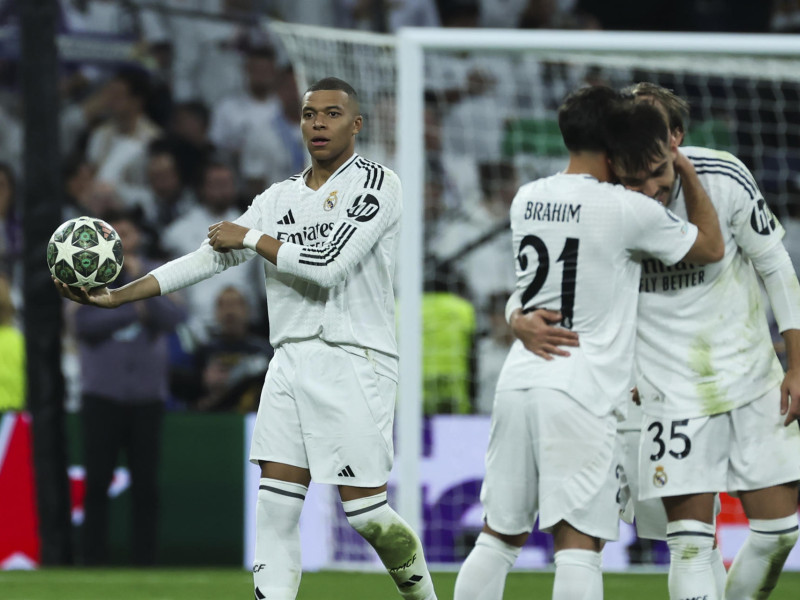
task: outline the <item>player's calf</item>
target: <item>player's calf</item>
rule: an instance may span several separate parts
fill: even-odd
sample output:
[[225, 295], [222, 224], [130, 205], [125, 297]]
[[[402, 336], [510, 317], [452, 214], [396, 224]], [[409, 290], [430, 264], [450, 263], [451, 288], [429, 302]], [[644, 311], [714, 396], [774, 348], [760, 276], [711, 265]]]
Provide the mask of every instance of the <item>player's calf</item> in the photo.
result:
[[712, 564], [712, 555], [715, 537], [715, 528], [713, 524], [687, 519], [668, 522], [667, 528], [667, 541], [670, 552], [670, 565], [668, 583], [670, 600], [719, 600]]
[[376, 495], [342, 502], [343, 507], [349, 523], [376, 551], [396, 585], [401, 596], [408, 600], [435, 600], [436, 597], [419, 538], [411, 528], [387, 503], [387, 493], [383, 492]]
[[798, 518], [794, 514], [783, 518], [773, 519], [751, 519], [749, 536], [735, 558], [728, 575], [725, 593], [726, 600], [746, 600], [758, 598], [767, 598], [776, 585], [784, 564], [788, 556], [798, 539]]
[[478, 537], [474, 547], [459, 570], [455, 585], [454, 600], [502, 600], [505, 582], [508, 573], [513, 566], [521, 551], [521, 546], [513, 545], [506, 542], [498, 537], [487, 532], [485, 527]]
[[284, 600], [295, 600], [299, 586], [302, 569], [299, 524], [299, 519], [307, 489], [305, 485], [261, 477], [257, 503], [256, 526], [256, 540], [254, 558], [253, 574], [255, 599]]

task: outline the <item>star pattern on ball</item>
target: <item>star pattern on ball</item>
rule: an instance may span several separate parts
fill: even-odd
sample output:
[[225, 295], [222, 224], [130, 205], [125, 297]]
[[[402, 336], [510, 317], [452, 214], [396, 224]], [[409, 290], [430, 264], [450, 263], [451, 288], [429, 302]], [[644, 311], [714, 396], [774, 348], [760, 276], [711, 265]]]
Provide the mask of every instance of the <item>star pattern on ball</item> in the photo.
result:
[[74, 249], [69, 240], [64, 242], [54, 241], [53, 242], [57, 250], [57, 255], [55, 259], [54, 264], [58, 264], [59, 261], [64, 260], [68, 265], [72, 265], [72, 256]]
[[93, 251], [97, 252], [99, 256], [98, 265], [102, 265], [107, 259], [112, 261], [116, 260], [113, 251], [115, 239], [107, 240], [101, 236], [99, 236], [98, 245], [92, 248]]

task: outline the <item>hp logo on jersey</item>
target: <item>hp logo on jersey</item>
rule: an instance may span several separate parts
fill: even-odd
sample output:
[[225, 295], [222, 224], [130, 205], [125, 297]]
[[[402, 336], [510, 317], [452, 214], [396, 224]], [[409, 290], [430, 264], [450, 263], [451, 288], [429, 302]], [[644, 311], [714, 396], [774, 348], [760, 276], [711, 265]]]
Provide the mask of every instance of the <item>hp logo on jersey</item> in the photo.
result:
[[755, 232], [761, 235], [768, 235], [775, 230], [776, 224], [774, 217], [771, 212], [764, 199], [759, 199], [751, 214], [751, 226]]
[[357, 197], [351, 206], [347, 209], [347, 216], [358, 222], [365, 222], [370, 220], [379, 212], [379, 202], [372, 194], [365, 194]]

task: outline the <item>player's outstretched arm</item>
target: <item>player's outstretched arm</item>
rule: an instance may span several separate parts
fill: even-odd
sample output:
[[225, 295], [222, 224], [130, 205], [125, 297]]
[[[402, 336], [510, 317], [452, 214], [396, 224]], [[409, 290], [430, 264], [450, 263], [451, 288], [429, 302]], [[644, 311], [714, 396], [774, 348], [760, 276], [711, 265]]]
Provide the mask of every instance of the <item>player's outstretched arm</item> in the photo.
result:
[[688, 220], [698, 227], [698, 235], [693, 245], [684, 257], [685, 260], [703, 264], [716, 262], [722, 259], [724, 255], [725, 247], [716, 211], [698, 176], [692, 163], [679, 151], [674, 164], [675, 169], [680, 176], [683, 187]]
[[800, 420], [800, 329], [789, 329], [782, 332], [786, 347], [788, 368], [781, 386], [781, 414], [786, 416], [784, 424], [788, 426], [796, 420]]
[[112, 290], [104, 286], [92, 289], [71, 287], [54, 279], [53, 280], [60, 294], [65, 298], [81, 304], [96, 306], [102, 308], [115, 308], [124, 304], [160, 295], [161, 291], [158, 281], [152, 275], [148, 274], [122, 287]]

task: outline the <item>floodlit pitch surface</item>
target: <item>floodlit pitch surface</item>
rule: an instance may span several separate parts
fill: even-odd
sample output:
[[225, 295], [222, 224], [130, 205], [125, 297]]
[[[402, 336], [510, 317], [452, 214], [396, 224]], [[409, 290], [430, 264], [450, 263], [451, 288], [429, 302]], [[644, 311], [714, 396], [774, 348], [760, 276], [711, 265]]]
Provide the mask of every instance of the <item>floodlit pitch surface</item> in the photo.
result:
[[[4, 600], [106, 600], [193, 600], [248, 599], [252, 597], [251, 576], [245, 571], [230, 569], [169, 570], [165, 569], [76, 569], [46, 569], [28, 572], [17, 571], [0, 572], [0, 597]], [[382, 574], [346, 572], [305, 573], [297, 600], [367, 600], [400, 598], [387, 576]], [[638, 599], [644, 597], [667, 598], [666, 574], [606, 574], [605, 579], [605, 597], [617, 600]], [[551, 597], [553, 573], [511, 573], [503, 600], [526, 600]], [[796, 600], [800, 582], [800, 573], [784, 573], [770, 600]], [[455, 573], [434, 573], [439, 600], [452, 600]]]

